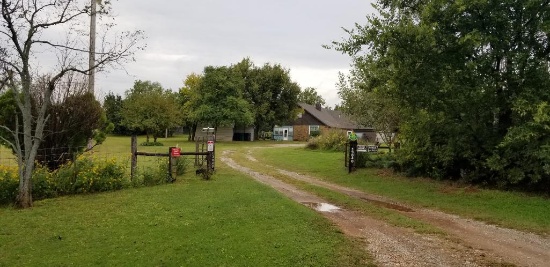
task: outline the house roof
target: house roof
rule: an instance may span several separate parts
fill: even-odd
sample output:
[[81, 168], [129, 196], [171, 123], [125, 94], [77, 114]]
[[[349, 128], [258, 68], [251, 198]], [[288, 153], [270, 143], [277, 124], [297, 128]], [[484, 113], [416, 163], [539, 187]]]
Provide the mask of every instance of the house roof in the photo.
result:
[[303, 103], [299, 103], [298, 105], [322, 123], [332, 128], [347, 129], [371, 129], [368, 127], [363, 127], [354, 122], [346, 115], [341, 112], [341, 111], [322, 108], [319, 111], [315, 106]]

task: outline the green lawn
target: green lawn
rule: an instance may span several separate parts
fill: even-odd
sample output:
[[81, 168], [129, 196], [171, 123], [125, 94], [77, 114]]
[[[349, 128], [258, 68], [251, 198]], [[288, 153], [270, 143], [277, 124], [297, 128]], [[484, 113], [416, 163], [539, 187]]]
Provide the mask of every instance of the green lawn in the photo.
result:
[[313, 211], [280, 195], [272, 189], [221, 166], [213, 181], [203, 181], [196, 177], [180, 178], [177, 183], [161, 186], [126, 190], [110, 193], [61, 198], [35, 202], [35, 207], [27, 210], [0, 209], [0, 266], [64, 266], [68, 265], [89, 266], [244, 266], [356, 266], [365, 260], [359, 247], [347, 239], [322, 217]]
[[[172, 184], [91, 195], [83, 195], [36, 201], [33, 209], [19, 210], [0, 207], [0, 266], [196, 266], [364, 266], [370, 262], [360, 241], [348, 239], [327, 220], [317, 213], [306, 207], [290, 200], [268, 187], [219, 163], [214, 178], [209, 181], [202, 180], [190, 171]], [[94, 153], [123, 154], [129, 149], [129, 137], [110, 137], [105, 144], [97, 148]], [[176, 139], [160, 140], [166, 146], [158, 148], [143, 147], [143, 151], [167, 150], [168, 146], [178, 144], [186, 151], [195, 145]], [[221, 143], [216, 149], [238, 148], [249, 143]]]
[[448, 183], [416, 178], [408, 178], [392, 174], [391, 172], [373, 169], [361, 169], [349, 175], [343, 161], [343, 153], [313, 151], [300, 148], [278, 148], [276, 149], [263, 149], [256, 152], [256, 158], [265, 163], [318, 177], [331, 182], [359, 189], [363, 191], [386, 196], [418, 206], [432, 208], [508, 227], [550, 235], [550, 199], [538, 196], [530, 196], [522, 193], [480, 189], [476, 187], [455, 186]]

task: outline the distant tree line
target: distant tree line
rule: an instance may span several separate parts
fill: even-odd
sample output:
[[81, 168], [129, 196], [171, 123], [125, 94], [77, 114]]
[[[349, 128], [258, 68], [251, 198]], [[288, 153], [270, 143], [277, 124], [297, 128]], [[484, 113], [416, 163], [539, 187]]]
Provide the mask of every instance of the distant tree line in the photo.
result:
[[192, 73], [185, 78], [183, 87], [176, 93], [164, 89], [159, 83], [148, 81], [136, 81], [133, 88], [127, 91], [124, 98], [110, 93], [105, 97], [104, 106], [108, 120], [114, 124], [114, 134], [146, 133], [155, 137], [163, 134], [166, 128], [183, 126], [189, 130], [189, 140], [194, 140], [194, 134], [199, 124], [208, 125], [215, 128], [222, 126], [254, 126], [256, 137], [260, 131], [271, 131], [276, 124], [288, 123], [294, 119], [298, 111], [297, 103], [301, 101], [311, 103], [316, 102], [324, 104], [324, 99], [318, 95], [315, 89], [310, 87], [303, 91], [297, 83], [292, 81], [288, 70], [278, 64], [265, 64], [257, 67], [248, 57], [239, 62], [228, 66], [206, 66], [201, 74]]
[[347, 31], [350, 39], [335, 43], [330, 47], [346, 53], [353, 58], [353, 69], [349, 75], [340, 75], [339, 92], [343, 100], [341, 109], [372, 124], [386, 125], [388, 131], [397, 131], [401, 149], [397, 154], [398, 168], [410, 175], [468, 181], [481, 184], [550, 192], [550, 98], [550, 34], [548, 28], [550, 17], [550, 1], [501, 1], [379, 0], [376, 5], [379, 15], [368, 16], [368, 23]]

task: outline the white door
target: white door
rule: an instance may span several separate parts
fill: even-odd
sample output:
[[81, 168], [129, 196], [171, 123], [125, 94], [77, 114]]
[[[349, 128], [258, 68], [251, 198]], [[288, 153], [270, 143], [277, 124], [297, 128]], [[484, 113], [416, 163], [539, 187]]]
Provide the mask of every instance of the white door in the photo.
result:
[[288, 141], [288, 129], [284, 129], [283, 134], [283, 141]]

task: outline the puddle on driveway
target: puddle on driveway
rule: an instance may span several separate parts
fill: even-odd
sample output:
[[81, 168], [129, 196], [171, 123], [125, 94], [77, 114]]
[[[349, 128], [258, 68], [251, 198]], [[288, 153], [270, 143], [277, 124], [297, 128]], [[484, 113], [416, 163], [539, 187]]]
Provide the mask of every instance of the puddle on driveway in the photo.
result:
[[320, 203], [306, 202], [301, 203], [316, 210], [322, 212], [326, 212], [330, 213], [335, 212], [338, 210], [340, 210], [340, 208], [331, 204], [327, 203]]

